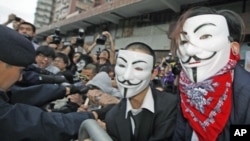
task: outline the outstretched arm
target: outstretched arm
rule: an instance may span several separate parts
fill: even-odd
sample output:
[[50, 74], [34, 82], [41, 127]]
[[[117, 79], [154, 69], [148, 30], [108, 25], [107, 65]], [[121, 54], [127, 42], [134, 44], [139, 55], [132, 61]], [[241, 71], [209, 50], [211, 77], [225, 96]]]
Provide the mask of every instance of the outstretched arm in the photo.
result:
[[110, 62], [111, 64], [115, 64], [115, 47], [114, 42], [112, 36], [108, 31], [104, 31], [102, 34], [106, 36], [107, 36], [108, 39], [110, 44]]
[[16, 15], [15, 14], [11, 14], [8, 16], [8, 20], [2, 24], [5, 25], [6, 25], [6, 26], [11, 23], [11, 22], [15, 20]]

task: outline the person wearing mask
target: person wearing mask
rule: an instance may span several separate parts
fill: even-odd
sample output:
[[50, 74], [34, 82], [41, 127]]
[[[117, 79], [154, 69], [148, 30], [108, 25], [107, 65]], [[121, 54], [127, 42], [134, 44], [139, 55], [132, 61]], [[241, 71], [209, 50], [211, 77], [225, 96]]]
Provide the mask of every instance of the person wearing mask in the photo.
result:
[[74, 81], [77, 81], [75, 82], [79, 81], [79, 76], [80, 76], [83, 69], [85, 67], [89, 64], [92, 64], [93, 62], [92, 56], [91, 58], [90, 56], [86, 54], [82, 54], [81, 52], [77, 52], [75, 53], [74, 53], [71, 65], [69, 69], [69, 70], [73, 72], [71, 73], [74, 73]]
[[115, 71], [115, 77], [121, 96], [122, 94], [121, 100], [118, 104], [114, 105], [106, 114], [104, 122], [105, 122], [107, 132], [114, 141], [149, 141], [162, 140], [166, 141], [171, 140], [175, 128], [176, 114], [177, 100], [177, 96], [170, 93], [165, 92], [161, 92], [151, 87], [150, 88], [150, 83], [153, 71], [154, 70], [155, 56], [154, 52], [151, 47], [143, 43], [139, 42], [134, 42], [126, 46], [124, 50], [119, 50], [116, 62]]
[[182, 70], [179, 75], [179, 79], [180, 103], [178, 107], [178, 113], [177, 115], [176, 130], [172, 141], [230, 141], [230, 126], [236, 124], [250, 124], [250, 110], [249, 105], [250, 97], [249, 93], [250, 89], [249, 85], [250, 81], [250, 74], [239, 65], [238, 62], [240, 58], [240, 44], [244, 36], [244, 23], [240, 16], [234, 12], [229, 10], [216, 10], [212, 8], [204, 7], [194, 7], [185, 12], [179, 19], [171, 35], [172, 43], [172, 50], [178, 57], [182, 66]]
[[17, 103], [13, 105], [8, 102], [8, 96], [6, 92], [15, 82], [22, 79], [21, 74], [22, 70], [27, 66], [33, 63], [35, 56], [35, 51], [30, 41], [13, 30], [5, 26], [0, 25], [0, 43], [1, 41], [0, 50], [0, 73], [1, 71], [0, 80], [0, 124], [1, 122], [0, 130], [1, 134], [0, 135], [1, 140], [6, 141], [28, 140], [45, 141], [54, 141], [58, 140], [63, 141], [68, 141], [71, 139], [76, 139], [80, 125], [85, 119], [94, 118], [94, 115], [90, 112], [76, 112], [67, 114], [55, 113], [49, 113], [44, 111], [39, 108], [29, 105]]

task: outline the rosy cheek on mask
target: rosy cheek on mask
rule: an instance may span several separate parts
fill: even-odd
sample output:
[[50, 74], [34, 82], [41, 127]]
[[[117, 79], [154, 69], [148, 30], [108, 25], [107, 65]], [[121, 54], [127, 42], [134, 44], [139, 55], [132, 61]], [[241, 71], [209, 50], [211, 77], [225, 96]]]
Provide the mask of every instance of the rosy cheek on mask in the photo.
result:
[[187, 75], [190, 80], [196, 82], [200, 82], [214, 75], [222, 68], [226, 65], [229, 59], [230, 49], [229, 33], [226, 20], [223, 16], [218, 15], [206, 14], [208, 15], [195, 16], [187, 19], [183, 26], [183, 30], [185, 34], [181, 35], [181, 40], [179, 46], [179, 51], [176, 51], [182, 65], [183, 70]]
[[151, 75], [153, 66], [153, 57], [147, 54], [134, 52], [135, 51], [121, 50], [119, 53], [115, 69], [116, 76], [116, 80], [119, 88], [124, 98], [125, 97], [131, 97], [137, 94], [143, 90], [147, 87], [151, 79]]

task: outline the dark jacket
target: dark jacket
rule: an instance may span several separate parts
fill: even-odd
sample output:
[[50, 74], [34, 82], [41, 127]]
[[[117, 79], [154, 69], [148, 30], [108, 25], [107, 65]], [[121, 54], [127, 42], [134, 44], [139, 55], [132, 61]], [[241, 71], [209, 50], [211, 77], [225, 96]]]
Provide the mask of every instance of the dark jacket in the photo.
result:
[[24, 104], [16, 104], [12, 105], [7, 102], [8, 98], [6, 94], [2, 91], [0, 91], [0, 141], [23, 141], [21, 140], [29, 141], [68, 141], [73, 138], [77, 138], [77, 136], [80, 125], [85, 119], [94, 118], [92, 114], [88, 112], [77, 112], [66, 114], [45, 112], [38, 108], [37, 107]]
[[131, 135], [132, 131], [130, 119], [125, 117], [126, 109], [126, 99], [124, 99], [118, 104], [113, 107], [107, 114], [105, 119], [107, 131], [114, 141], [166, 141], [171, 140], [172, 135], [174, 131], [176, 118], [177, 96], [169, 93], [162, 92], [152, 89], [153, 96], [155, 105], [155, 112], [154, 114], [145, 109], [141, 112], [142, 116], [139, 129], [137, 134], [136, 132], [134, 137]]
[[65, 97], [66, 90], [65, 86], [60, 85], [56, 84], [41, 84], [39, 85], [35, 85], [26, 87], [22, 87], [15, 85], [11, 87], [8, 95], [9, 97], [9, 103], [13, 104], [17, 103], [21, 103], [36, 106], [41, 107], [45, 105], [54, 100], [63, 98], [64, 97]]
[[[228, 121], [224, 129], [217, 139], [217, 141], [229, 141], [230, 139], [230, 125], [235, 124], [250, 124], [250, 85], [249, 87], [250, 81], [250, 73], [248, 72], [238, 65], [237, 65], [234, 72], [233, 88], [232, 103], [232, 110]], [[180, 105], [178, 107], [176, 130], [173, 139], [173, 141], [190, 141], [192, 136], [193, 131], [190, 125], [187, 121], [183, 116], [181, 112]]]

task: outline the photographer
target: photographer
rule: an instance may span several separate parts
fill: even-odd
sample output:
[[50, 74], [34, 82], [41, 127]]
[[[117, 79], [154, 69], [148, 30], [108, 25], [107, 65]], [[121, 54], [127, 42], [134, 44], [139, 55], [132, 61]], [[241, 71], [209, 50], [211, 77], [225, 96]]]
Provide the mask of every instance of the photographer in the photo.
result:
[[[100, 34], [102, 35], [97, 36], [94, 43], [88, 48], [88, 53], [89, 51], [90, 55], [96, 63], [97, 64], [97, 68], [98, 72], [102, 66], [107, 66], [114, 65], [115, 63], [115, 48], [113, 39], [111, 34], [107, 31], [104, 31]], [[97, 45], [108, 45], [110, 46], [110, 50], [109, 50], [106, 48], [100, 51], [99, 53], [99, 50], [96, 54], [90, 53], [96, 46]]]
[[57, 27], [54, 32], [54, 34], [47, 36], [45, 45], [46, 45], [56, 50], [58, 50], [56, 49], [60, 46], [63, 46], [62, 38], [60, 34], [61, 34], [60, 31], [59, 27], [58, 29]]
[[56, 46], [58, 47], [54, 50], [57, 52], [60, 52], [65, 54], [69, 57], [72, 57], [75, 52], [71, 44], [69, 43], [71, 42], [65, 41], [61, 41], [63, 42], [58, 45], [60, 46]]
[[78, 36], [74, 37], [72, 37], [70, 43], [71, 41], [71, 46], [73, 47], [75, 52], [80, 52], [84, 54], [87, 54], [87, 49], [89, 47], [85, 44], [84, 37], [85, 39], [84, 29], [80, 28], [78, 32]]
[[12, 23], [12, 26], [14, 30], [17, 30], [19, 24], [24, 21], [24, 20], [19, 17], [18, 17], [14, 14], [13, 13], [9, 15], [7, 21], [2, 24], [6, 26], [11, 23]]

